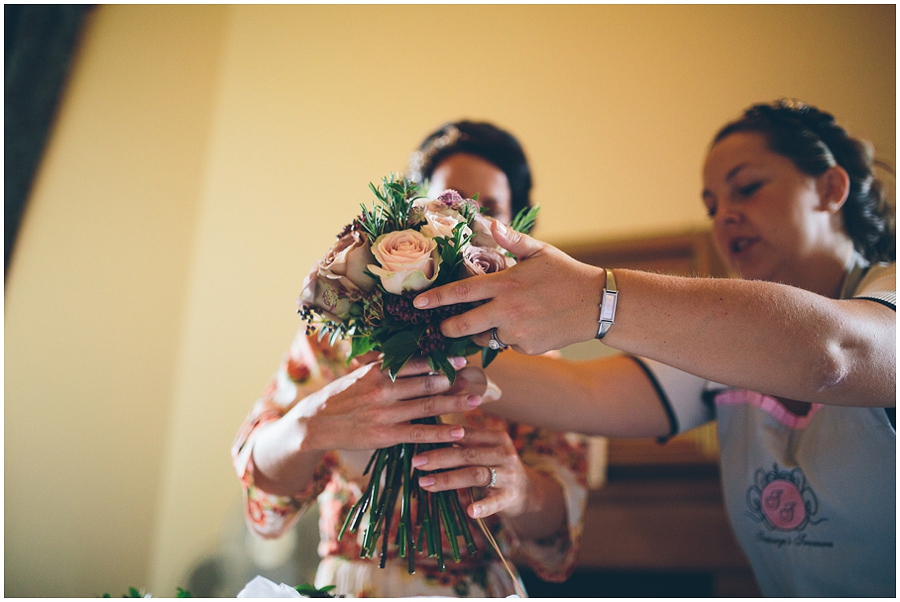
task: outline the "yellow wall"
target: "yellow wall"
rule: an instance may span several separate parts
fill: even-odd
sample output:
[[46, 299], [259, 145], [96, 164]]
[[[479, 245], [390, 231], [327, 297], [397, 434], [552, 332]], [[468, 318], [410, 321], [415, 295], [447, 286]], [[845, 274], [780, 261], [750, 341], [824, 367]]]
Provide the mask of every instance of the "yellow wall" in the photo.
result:
[[880, 156], [895, 162], [895, 6], [123, 6], [100, 6], [86, 34], [53, 138], [31, 199], [5, 290], [5, 594], [9, 596], [117, 595], [133, 584], [170, 597], [194, 562], [214, 549], [223, 524], [234, 512], [240, 492], [227, 455], [231, 439], [298, 325], [293, 303], [308, 267], [368, 197], [367, 183], [405, 167], [406, 156], [425, 134], [446, 120], [467, 117], [493, 120], [522, 137], [536, 174], [535, 199], [544, 204], [538, 234], [553, 243], [705, 226], [698, 192], [700, 162], [713, 131], [752, 101], [797, 96], [830, 110], [853, 132], [874, 142]]

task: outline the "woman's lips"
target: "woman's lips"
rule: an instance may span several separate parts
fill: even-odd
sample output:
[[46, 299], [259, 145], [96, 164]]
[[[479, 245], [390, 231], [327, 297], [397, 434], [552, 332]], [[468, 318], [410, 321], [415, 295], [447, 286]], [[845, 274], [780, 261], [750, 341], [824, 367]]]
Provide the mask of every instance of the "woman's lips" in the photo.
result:
[[733, 256], [738, 256], [744, 253], [746, 250], [759, 241], [759, 237], [738, 237], [731, 240], [729, 244], [729, 250]]

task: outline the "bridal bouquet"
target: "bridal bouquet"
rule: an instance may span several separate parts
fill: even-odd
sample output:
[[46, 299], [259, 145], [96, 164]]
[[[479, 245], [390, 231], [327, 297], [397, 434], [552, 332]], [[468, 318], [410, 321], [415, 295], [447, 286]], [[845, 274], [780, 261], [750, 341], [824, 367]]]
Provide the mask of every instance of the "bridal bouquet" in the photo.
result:
[[[382, 366], [393, 378], [415, 354], [425, 357], [434, 371], [441, 371], [453, 382], [457, 373], [448, 358], [482, 352], [482, 365], [486, 367], [499, 351], [479, 347], [469, 336], [455, 339], [443, 337], [439, 325], [446, 317], [467, 311], [475, 304], [461, 304], [428, 310], [415, 309], [411, 300], [421, 291], [474, 275], [496, 272], [515, 264], [515, 260], [494, 242], [490, 229], [491, 219], [481, 214], [476, 199], [466, 199], [451, 189], [433, 200], [424, 197], [415, 183], [393, 175], [383, 179], [380, 187], [369, 185], [377, 200], [344, 228], [325, 257], [317, 261], [305, 281], [299, 301], [301, 315], [307, 322], [311, 333], [317, 324], [320, 337], [328, 336], [332, 345], [341, 338], [350, 340], [349, 360], [373, 350], [382, 354]], [[368, 513], [361, 556], [372, 558], [381, 538], [380, 565], [384, 568], [396, 502], [401, 502], [401, 519], [394, 542], [400, 557], [407, 558], [409, 573], [415, 572], [415, 553], [425, 549], [444, 571], [441, 531], [446, 535], [455, 562], [460, 562], [458, 537], [463, 537], [470, 555], [477, 551], [456, 492], [430, 493], [417, 487], [419, 472], [410, 465], [413, 455], [439, 445], [405, 444], [375, 451], [365, 472], [371, 474], [368, 486], [345, 520], [340, 536], [346, 531], [356, 532]], [[527, 233], [533, 225], [537, 207], [519, 214], [511, 227]], [[431, 418], [420, 421], [435, 425], [439, 419]]]

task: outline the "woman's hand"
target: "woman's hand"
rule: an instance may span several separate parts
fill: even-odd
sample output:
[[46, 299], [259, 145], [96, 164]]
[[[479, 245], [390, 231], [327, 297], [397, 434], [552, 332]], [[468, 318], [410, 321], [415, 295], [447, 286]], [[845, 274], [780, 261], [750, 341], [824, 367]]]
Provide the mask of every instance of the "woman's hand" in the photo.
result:
[[508, 432], [467, 426], [465, 436], [454, 445], [424, 452], [413, 457], [412, 464], [422, 471], [442, 471], [420, 477], [419, 484], [422, 488], [433, 492], [482, 486], [487, 493], [484, 498], [473, 502], [467, 507], [467, 514], [476, 519], [498, 514], [509, 520], [521, 538], [540, 539], [556, 534], [566, 526], [566, 513], [561, 485], [553, 479], [523, 464]]
[[[410, 424], [412, 420], [471, 410], [481, 404], [482, 396], [472, 393], [485, 391], [483, 372], [461, 369], [452, 389], [447, 377], [441, 373], [434, 374], [425, 359], [415, 358], [402, 369], [394, 381], [380, 369], [380, 362], [369, 363], [335, 380], [316, 392], [302, 399], [278, 420], [260, 427], [253, 447], [254, 477], [256, 485], [271, 494], [290, 495], [303, 490], [307, 486], [320, 459], [329, 450], [367, 450], [388, 447], [401, 443], [449, 443], [462, 438], [466, 430], [459, 425], [445, 424], [432, 425]], [[453, 365], [460, 370], [465, 364], [465, 358], [452, 358]]]
[[459, 303], [488, 300], [477, 308], [442, 321], [442, 331], [445, 336], [454, 338], [472, 334], [479, 345], [487, 346], [491, 336], [491, 329], [496, 327], [499, 340], [521, 352], [532, 355], [594, 338], [597, 332], [601, 291], [605, 283], [605, 271], [579, 262], [552, 246], [510, 229], [497, 220], [492, 223], [492, 232], [497, 243], [518, 257], [519, 263], [512, 267], [496, 273], [468, 278], [423, 292], [413, 301], [418, 308], [431, 308]]
[[[465, 432], [459, 425], [434, 425], [410, 424], [412, 420], [473, 409], [481, 403], [481, 396], [470, 394], [466, 379], [459, 379], [452, 388], [448, 379], [443, 373], [434, 374], [425, 359], [415, 358], [408, 363], [393, 381], [386, 372], [381, 371], [379, 362], [367, 364], [327, 385], [299, 402], [285, 415], [286, 419], [303, 427], [303, 448], [308, 451], [337, 449], [352, 450], [364, 450], [388, 447], [401, 443], [432, 443], [457, 441]], [[456, 368], [465, 366], [465, 358], [453, 358]]]

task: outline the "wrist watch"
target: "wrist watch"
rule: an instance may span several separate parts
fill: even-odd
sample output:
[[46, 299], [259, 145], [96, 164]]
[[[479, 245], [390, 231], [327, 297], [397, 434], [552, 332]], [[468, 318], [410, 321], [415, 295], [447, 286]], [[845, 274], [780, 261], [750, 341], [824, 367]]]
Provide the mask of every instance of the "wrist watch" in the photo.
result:
[[606, 335], [610, 328], [614, 323], [618, 292], [614, 275], [610, 269], [605, 269], [606, 275], [606, 283], [601, 296], [599, 323], [598, 332], [595, 339], [602, 339]]

